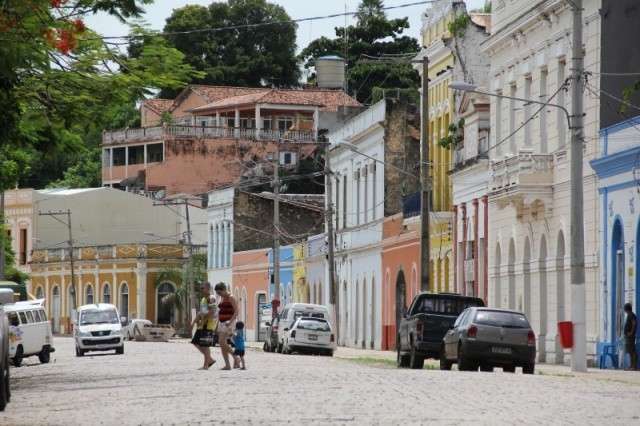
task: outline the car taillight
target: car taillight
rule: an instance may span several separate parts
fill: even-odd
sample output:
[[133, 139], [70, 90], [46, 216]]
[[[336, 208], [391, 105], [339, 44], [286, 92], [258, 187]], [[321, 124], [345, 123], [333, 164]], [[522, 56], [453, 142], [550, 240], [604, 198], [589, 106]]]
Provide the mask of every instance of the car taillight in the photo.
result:
[[332, 342], [332, 344], [335, 340], [335, 338], [334, 334], [331, 334], [330, 337], [330, 342]]
[[467, 332], [467, 336], [470, 338], [476, 338], [478, 329], [477, 328], [475, 325], [471, 325], [473, 326], [470, 326]]
[[296, 332], [294, 329], [290, 334], [291, 338], [295, 338], [296, 334]]
[[528, 345], [531, 346], [535, 346], [535, 334], [534, 332], [530, 330], [528, 333]]

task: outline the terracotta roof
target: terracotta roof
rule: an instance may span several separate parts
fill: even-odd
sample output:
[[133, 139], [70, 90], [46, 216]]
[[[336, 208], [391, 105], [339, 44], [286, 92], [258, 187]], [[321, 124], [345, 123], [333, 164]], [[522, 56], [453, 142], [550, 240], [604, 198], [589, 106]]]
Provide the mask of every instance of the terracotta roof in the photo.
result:
[[212, 103], [222, 99], [254, 93], [261, 93], [269, 89], [261, 88], [225, 86], [194, 85], [191, 85], [186, 88], [191, 90], [206, 99], [208, 103]]
[[472, 22], [476, 25], [485, 28], [485, 29], [487, 33], [491, 33], [491, 14], [481, 13], [471, 13], [470, 16]]
[[147, 99], [142, 102], [144, 106], [150, 109], [159, 114], [170, 110], [174, 102], [173, 100], [165, 99]]
[[314, 89], [310, 90], [270, 89], [252, 89], [252, 93], [248, 93], [226, 98], [195, 108], [191, 111], [201, 111], [235, 107], [245, 105], [253, 105], [259, 103], [283, 105], [312, 106], [318, 106], [325, 111], [337, 111], [339, 106], [345, 106], [356, 107], [361, 105], [355, 99], [347, 95], [343, 91]]

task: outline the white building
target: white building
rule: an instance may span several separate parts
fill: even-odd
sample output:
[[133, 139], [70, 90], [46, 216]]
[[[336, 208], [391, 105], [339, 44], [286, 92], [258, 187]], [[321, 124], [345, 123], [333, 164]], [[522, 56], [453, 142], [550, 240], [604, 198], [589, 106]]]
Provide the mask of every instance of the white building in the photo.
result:
[[306, 274], [306, 280], [309, 286], [310, 303], [328, 305], [330, 302], [330, 290], [326, 283], [328, 282], [327, 275], [328, 269], [326, 259], [327, 253], [326, 234], [320, 234], [308, 238], [307, 245], [307, 255], [305, 260]]
[[415, 192], [419, 179], [401, 174], [417, 170], [419, 145], [412, 135], [419, 134], [412, 118], [417, 116], [418, 109], [405, 99], [383, 99], [345, 123], [343, 127], [329, 134], [331, 145], [331, 168], [333, 175], [334, 224], [336, 231], [336, 271], [338, 279], [338, 299], [339, 343], [347, 346], [380, 349], [382, 336], [382, 247], [384, 217], [402, 212], [402, 195]]
[[208, 281], [214, 284], [219, 282], [223, 282], [232, 285], [233, 227], [233, 206], [235, 191], [233, 187], [213, 191], [209, 192], [207, 212], [208, 219]]
[[[570, 319], [571, 306], [569, 237], [570, 233], [569, 163], [570, 155], [570, 134], [565, 113], [560, 108], [548, 107], [540, 109], [536, 105], [491, 97], [491, 118], [489, 200], [489, 305], [528, 311], [530, 320], [538, 337], [538, 360], [565, 364], [568, 360], [560, 346], [557, 334], [557, 322]], [[561, 0], [532, 1], [528, 0], [493, 1], [492, 35], [484, 45], [484, 52], [491, 58], [490, 91], [499, 94], [549, 102], [570, 108], [565, 82], [570, 75], [571, 59], [571, 12], [568, 2]], [[595, 174], [587, 164], [584, 169], [587, 353], [593, 357], [599, 329], [598, 297], [599, 209]], [[600, 29], [599, 0], [584, 0], [584, 22], [585, 64], [587, 71], [600, 71]], [[597, 154], [598, 118], [599, 99], [585, 93], [585, 164]]]

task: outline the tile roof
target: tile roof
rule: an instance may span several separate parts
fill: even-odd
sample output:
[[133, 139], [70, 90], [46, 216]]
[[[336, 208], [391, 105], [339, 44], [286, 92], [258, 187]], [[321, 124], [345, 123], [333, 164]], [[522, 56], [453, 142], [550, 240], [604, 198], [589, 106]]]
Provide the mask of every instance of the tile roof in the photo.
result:
[[334, 90], [310, 89], [303, 90], [287, 89], [251, 89], [251, 93], [246, 93], [228, 97], [223, 97], [206, 105], [195, 108], [191, 111], [202, 111], [235, 107], [245, 105], [253, 105], [259, 103], [283, 105], [312, 106], [319, 106], [324, 111], [337, 111], [339, 106], [346, 106], [355, 107], [360, 106], [360, 103], [342, 91]]
[[261, 88], [227, 86], [220, 86], [198, 85], [189, 85], [188, 88], [197, 94], [205, 98], [208, 103], [212, 103], [222, 99], [254, 93], [261, 93], [269, 89]]
[[150, 109], [159, 114], [161, 114], [166, 111], [170, 110], [175, 100], [165, 99], [147, 99], [142, 102], [144, 106]]

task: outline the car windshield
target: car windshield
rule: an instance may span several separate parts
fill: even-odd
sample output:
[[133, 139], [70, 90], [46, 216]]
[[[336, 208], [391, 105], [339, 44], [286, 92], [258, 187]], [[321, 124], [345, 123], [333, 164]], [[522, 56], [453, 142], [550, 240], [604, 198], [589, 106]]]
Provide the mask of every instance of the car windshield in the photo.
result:
[[519, 313], [495, 311], [477, 311], [474, 322], [478, 324], [496, 326], [508, 328], [529, 328], [530, 326], [525, 316]]
[[462, 312], [469, 307], [475, 307], [480, 305], [480, 302], [473, 299], [449, 298], [425, 296], [420, 300], [417, 303], [414, 313], [446, 315], [457, 316]]
[[320, 312], [315, 312], [299, 311], [295, 311], [294, 314], [294, 320], [295, 320], [302, 317], [309, 318], [324, 318], [324, 314]]
[[99, 310], [96, 309], [92, 310], [86, 310], [81, 313], [80, 321], [80, 325], [99, 324], [115, 324], [119, 323], [117, 312], [113, 309], [107, 310]]
[[298, 322], [297, 328], [302, 330], [323, 331], [330, 331], [329, 325], [326, 321], [322, 321], [310, 319], [303, 319]]

